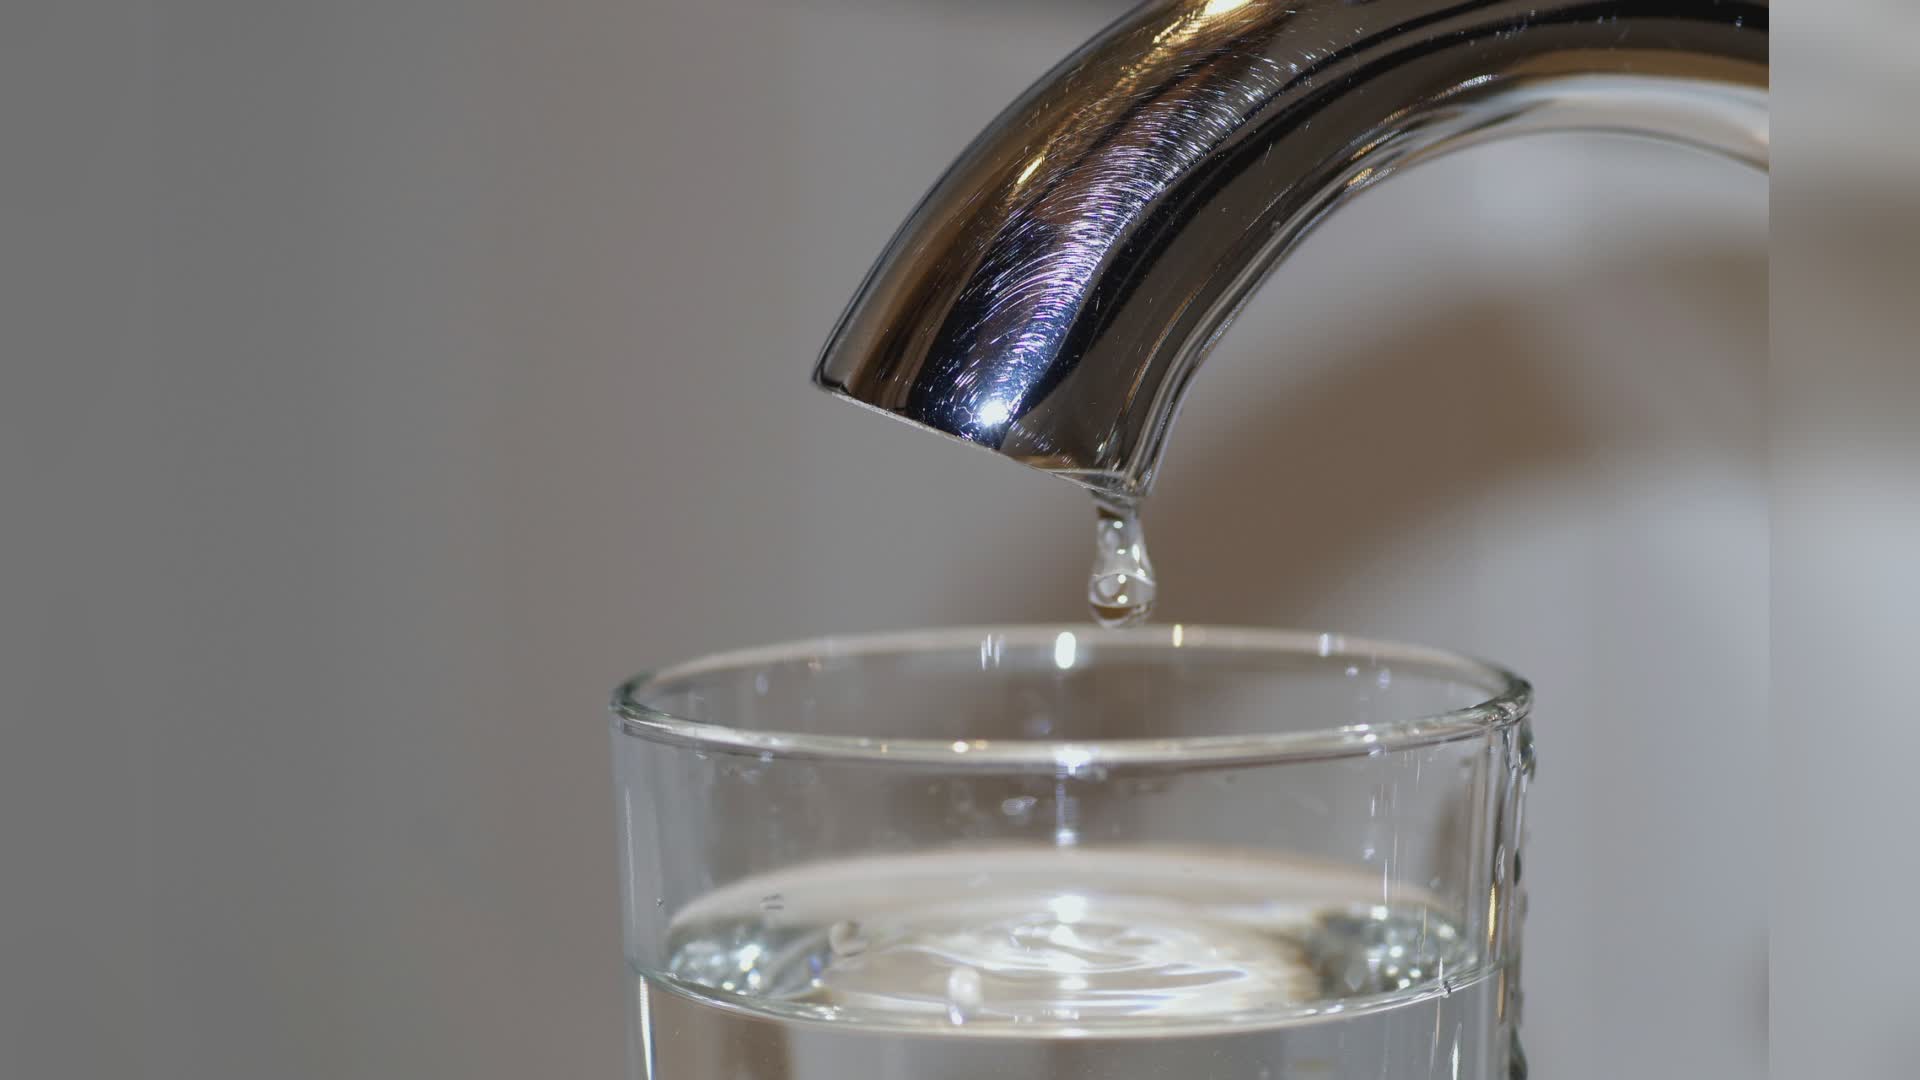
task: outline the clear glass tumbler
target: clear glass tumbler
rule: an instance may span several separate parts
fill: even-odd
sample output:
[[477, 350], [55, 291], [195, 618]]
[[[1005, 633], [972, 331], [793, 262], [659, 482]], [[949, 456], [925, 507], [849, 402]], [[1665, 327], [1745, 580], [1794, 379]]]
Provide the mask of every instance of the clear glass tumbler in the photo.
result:
[[626, 950], [633, 996], [631, 1075], [655, 1080], [1420, 1080], [1504, 1080], [1525, 1075], [1516, 1039], [1521, 803], [1532, 765], [1528, 686], [1507, 671], [1441, 651], [1335, 636], [1171, 625], [1121, 630], [1074, 627], [962, 629], [816, 641], [713, 657], [637, 679], [617, 691], [613, 734], [621, 825]]

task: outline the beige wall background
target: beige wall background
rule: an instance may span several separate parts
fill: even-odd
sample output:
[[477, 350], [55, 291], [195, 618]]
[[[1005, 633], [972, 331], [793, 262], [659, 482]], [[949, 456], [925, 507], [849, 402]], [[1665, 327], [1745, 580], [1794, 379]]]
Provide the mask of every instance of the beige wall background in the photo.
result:
[[[805, 386], [814, 351], [888, 233], [961, 144], [1022, 86], [1124, 5], [851, 0], [507, 3], [329, 3], [15, 4], [0, 18], [0, 113], [46, 151], [10, 157], [4, 227], [35, 259], [4, 265], [8, 324], [58, 346], [0, 396], [7, 477], [36, 509], [8, 521], [8, 740], [0, 798], [4, 963], [0, 1074], [23, 1077], [499, 1077], [620, 1075], [623, 1017], [604, 697], [624, 674], [709, 650], [833, 631], [1079, 617], [1090, 510], [1070, 487], [831, 402]], [[1379, 188], [1319, 232], [1258, 298], [1199, 380], [1147, 517], [1168, 619], [1336, 628], [1453, 646], [1507, 661], [1539, 684], [1541, 767], [1531, 811], [1526, 1035], [1538, 1074], [1560, 1080], [1758, 1076], [1767, 1022], [1764, 803], [1768, 545], [1764, 466], [1767, 185], [1733, 165], [1656, 145], [1561, 137], [1477, 150]]]

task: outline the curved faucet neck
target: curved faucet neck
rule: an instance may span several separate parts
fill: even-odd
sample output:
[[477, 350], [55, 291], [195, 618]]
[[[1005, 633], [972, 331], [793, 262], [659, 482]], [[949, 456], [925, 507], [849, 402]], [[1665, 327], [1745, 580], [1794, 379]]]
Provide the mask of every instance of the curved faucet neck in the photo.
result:
[[1051, 72], [987, 127], [913, 212], [862, 285], [827, 346], [814, 381], [843, 397], [1123, 498], [1145, 494], [1190, 376], [1246, 297], [1319, 221], [1358, 192], [1414, 163], [1495, 137], [1547, 130], [1611, 130], [1676, 140], [1764, 167], [1767, 155], [1767, 3], [1711, 0], [1155, 0], [1118, 21]]

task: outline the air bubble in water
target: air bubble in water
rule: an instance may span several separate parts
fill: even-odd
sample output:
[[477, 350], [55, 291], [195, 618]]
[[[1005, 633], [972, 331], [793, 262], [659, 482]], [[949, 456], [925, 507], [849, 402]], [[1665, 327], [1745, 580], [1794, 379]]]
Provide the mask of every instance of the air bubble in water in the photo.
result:
[[1096, 549], [1089, 580], [1088, 601], [1094, 620], [1104, 627], [1123, 627], [1143, 622], [1151, 613], [1156, 591], [1155, 580], [1136, 506], [1132, 501], [1108, 497], [1096, 497]]

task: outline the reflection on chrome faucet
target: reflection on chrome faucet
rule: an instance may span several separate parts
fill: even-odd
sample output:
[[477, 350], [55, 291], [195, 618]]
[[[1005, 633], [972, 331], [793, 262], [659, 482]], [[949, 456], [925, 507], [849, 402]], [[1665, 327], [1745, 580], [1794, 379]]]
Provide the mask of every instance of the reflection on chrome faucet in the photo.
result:
[[1768, 155], [1766, 2], [1583, 0], [1372, 0], [1156, 0], [1127, 15], [1061, 64], [1012, 105], [967, 149], [902, 227], [843, 316], [814, 375], [817, 384], [857, 402], [1073, 479], [1108, 497], [1145, 494], [1189, 378], [1240, 304], [1307, 232], [1348, 197], [1409, 165], [1492, 138], [1537, 131], [1598, 130], [1667, 138], [1764, 167]]

